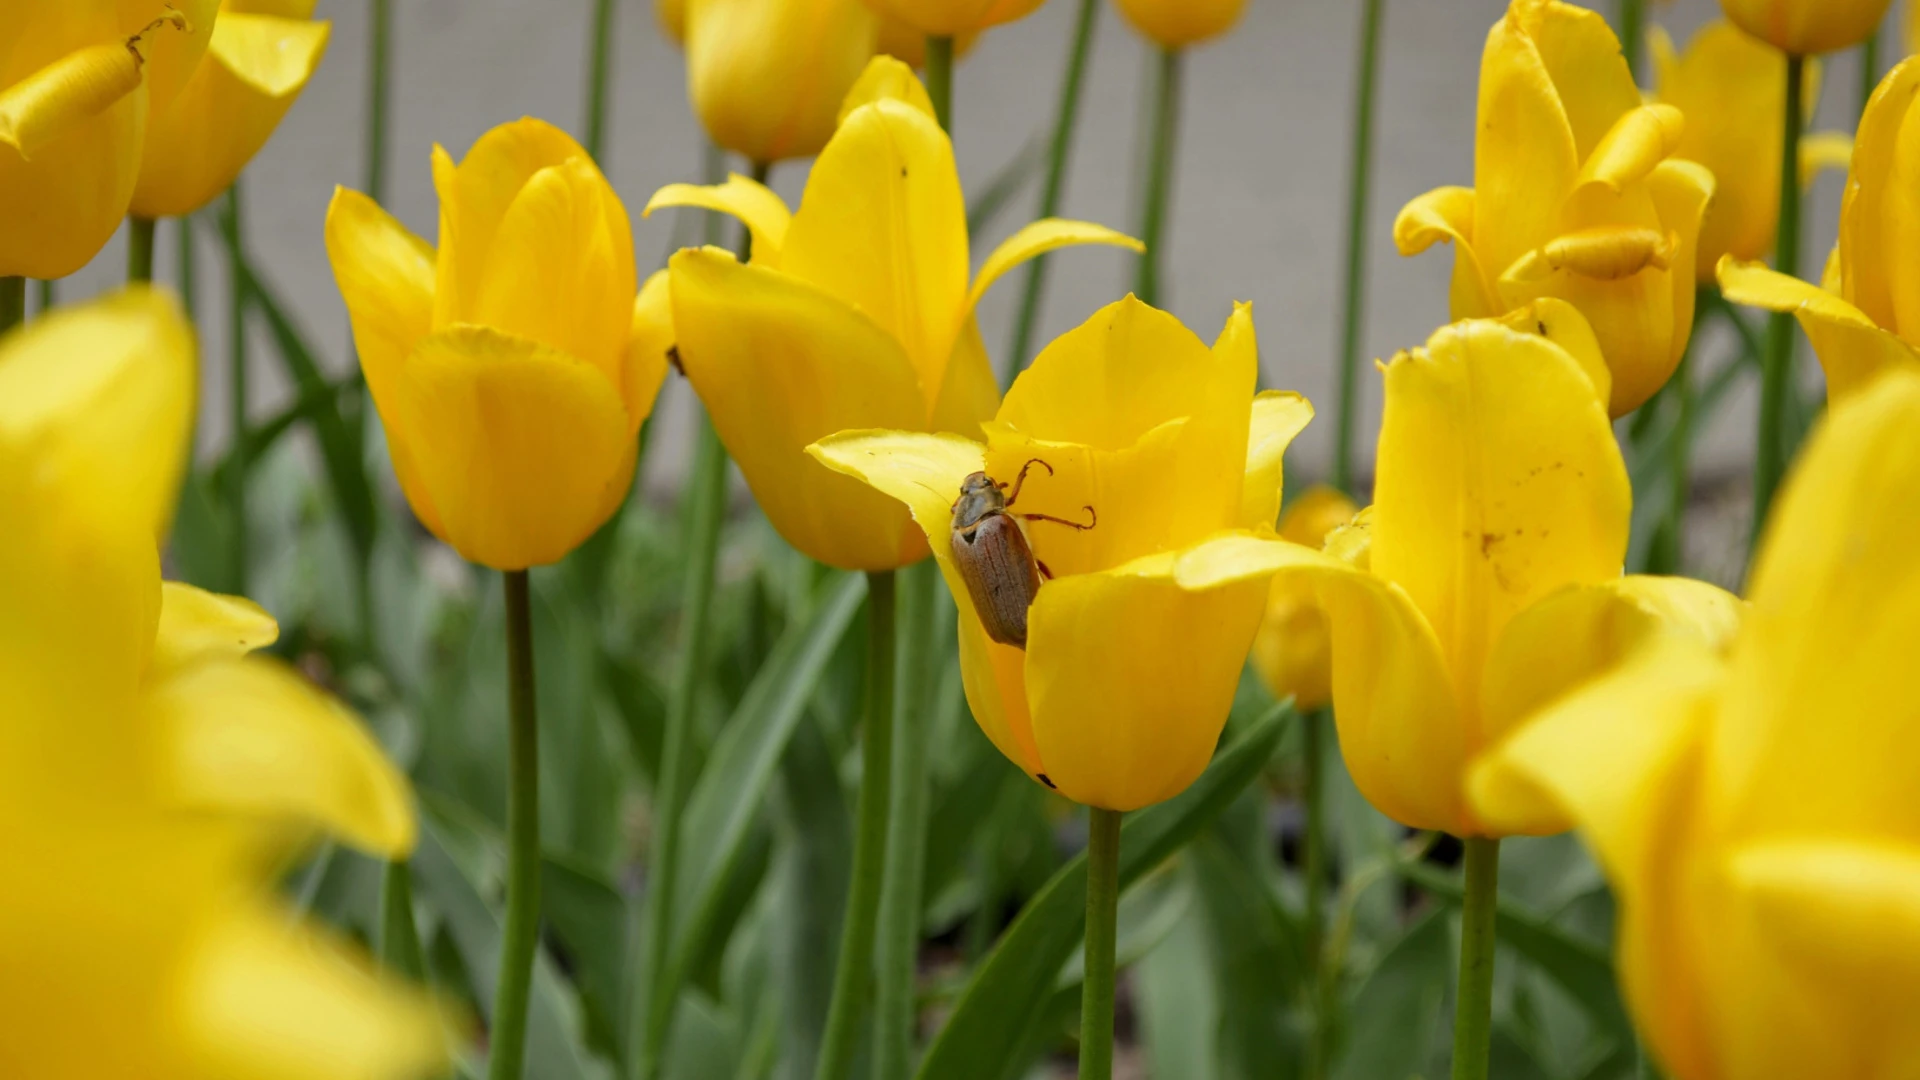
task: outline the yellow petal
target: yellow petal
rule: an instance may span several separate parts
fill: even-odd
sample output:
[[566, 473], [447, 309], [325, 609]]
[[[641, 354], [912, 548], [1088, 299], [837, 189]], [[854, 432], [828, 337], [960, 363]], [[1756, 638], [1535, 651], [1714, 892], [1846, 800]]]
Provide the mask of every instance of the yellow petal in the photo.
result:
[[751, 259], [755, 264], [777, 267], [792, 216], [784, 201], [773, 191], [757, 181], [731, 173], [726, 183], [712, 186], [673, 183], [657, 191], [641, 214], [644, 219], [656, 210], [669, 207], [693, 207], [730, 214], [746, 224], [752, 239]]
[[841, 568], [880, 571], [908, 565], [925, 555], [922, 539], [896, 501], [808, 460], [807, 445], [840, 431], [878, 426], [907, 430], [925, 430], [927, 401], [898, 342], [861, 312], [782, 273], [737, 264], [729, 254], [713, 249], [681, 251], [671, 262], [673, 315], [683, 367], [763, 511], [785, 539], [811, 557]]
[[226, 190], [267, 142], [320, 63], [329, 39], [330, 24], [265, 15], [227, 12], [218, 21], [208, 53], [169, 110], [150, 119], [138, 185], [130, 209], [141, 217], [181, 216], [197, 211]]
[[702, 0], [688, 13], [686, 43], [690, 96], [695, 112], [714, 143], [760, 164], [816, 155], [835, 133], [835, 120], [843, 99], [873, 55], [878, 33], [877, 17], [859, 0]]
[[1462, 771], [1470, 753], [1453, 686], [1433, 630], [1402, 589], [1336, 558], [1284, 541], [1230, 535], [1205, 543], [1182, 556], [1174, 573], [1182, 589], [1201, 590], [1247, 581], [1299, 579], [1311, 585], [1331, 629], [1333, 702], [1343, 756], [1359, 790], [1381, 812], [1407, 826], [1445, 830], [1459, 836], [1479, 835], [1482, 830], [1464, 803]]
[[260, 606], [243, 597], [214, 594], [183, 583], [163, 582], [158, 631], [151, 664], [155, 674], [164, 674], [188, 664], [207, 659], [235, 659], [276, 642], [279, 632], [277, 622]]
[[1510, 329], [1523, 334], [1536, 334], [1555, 344], [1575, 359], [1593, 384], [1599, 401], [1610, 401], [1612, 376], [1592, 326], [1575, 306], [1556, 298], [1544, 297], [1528, 305], [1500, 317], [1499, 321]]
[[1580, 186], [1597, 183], [1617, 194], [1625, 188], [1646, 178], [1656, 166], [1673, 154], [1679, 145], [1687, 124], [1680, 110], [1670, 105], [1649, 105], [1634, 109], [1620, 116], [1587, 159], [1576, 182]]
[[1537, 52], [1541, 63], [1564, 107], [1580, 160], [1592, 156], [1621, 115], [1643, 104], [1641, 94], [1635, 85], [1619, 43], [1606, 20], [1599, 12], [1558, 0], [1512, 0], [1507, 19]]
[[[1317, 710], [1332, 700], [1330, 631], [1310, 579], [1299, 575], [1278, 575], [1271, 586], [1266, 611], [1249, 659], [1275, 698], [1294, 697], [1296, 708], [1306, 711]], [[1282, 538], [1309, 548], [1320, 548], [1332, 533], [1351, 522], [1357, 511], [1350, 499], [1336, 489], [1318, 484], [1299, 495], [1281, 517], [1278, 533]]]
[[1404, 256], [1419, 254], [1438, 242], [1451, 242], [1455, 249], [1455, 265], [1450, 292], [1451, 311], [1455, 318], [1490, 317], [1500, 312], [1495, 293], [1470, 240], [1474, 234], [1477, 201], [1473, 188], [1443, 187], [1426, 193], [1404, 206], [1394, 223], [1394, 237], [1398, 251]]
[[1879, 238], [1884, 250], [1886, 282], [1891, 294], [1894, 322], [1891, 326], [1909, 343], [1920, 342], [1920, 283], [1920, 268], [1911, 254], [1920, 242], [1920, 166], [1920, 110], [1911, 107], [1911, 97], [1894, 143], [1891, 173], [1881, 204], [1880, 226], [1885, 230]]
[[1468, 748], [1483, 746], [1478, 689], [1490, 647], [1512, 616], [1565, 585], [1604, 581], [1619, 574], [1627, 543], [1631, 491], [1608, 417], [1588, 378], [1571, 356], [1538, 336], [1516, 334], [1498, 323], [1469, 321], [1438, 331], [1426, 349], [1399, 356], [1386, 368], [1387, 398], [1378, 455], [1371, 562], [1373, 572], [1401, 586], [1432, 625], [1460, 692]]
[[398, 480], [416, 515], [429, 530], [444, 538], [440, 517], [414, 459], [413, 436], [400, 422], [400, 379], [410, 353], [432, 331], [435, 251], [363, 194], [336, 187], [326, 218], [326, 246], [336, 282], [345, 301], [352, 327], [355, 348], [373, 400], [385, 424], [387, 444]]
[[1892, 0], [1835, 0], [1819, 3], [1802, 0], [1722, 0], [1722, 8], [1729, 19], [1747, 33], [1785, 52], [1809, 56], [1845, 49], [1860, 44], [1878, 29]]
[[673, 318], [669, 271], [663, 269], [653, 273], [641, 288], [633, 304], [622, 386], [630, 433], [637, 434], [639, 427], [650, 414], [662, 386], [676, 340]]
[[876, 10], [905, 22], [923, 35], [959, 36], [1023, 18], [1039, 8], [1043, 0], [868, 0]]
[[1648, 268], [1667, 269], [1672, 252], [1666, 237], [1657, 230], [1615, 226], [1599, 226], [1560, 236], [1516, 261], [1502, 277], [1507, 280], [1533, 282], [1543, 280], [1555, 273], [1564, 272], [1601, 281], [1615, 281], [1631, 277]]
[[1092, 244], [1115, 246], [1138, 252], [1146, 250], [1141, 242], [1109, 228], [1090, 223], [1049, 218], [1031, 223], [1017, 231], [990, 254], [983, 265], [968, 295], [967, 306], [969, 313], [992, 285], [1013, 268], [1029, 260], [1065, 247]]
[[[851, 113], [863, 106], [885, 99], [899, 101], [917, 109], [932, 119], [936, 116], [930, 97], [906, 58], [888, 54], [884, 48], [882, 54], [874, 56], [846, 96], [841, 105], [835, 124], [843, 124]], [[883, 39], [889, 27], [899, 26], [896, 20], [883, 18]], [[924, 44], [925, 34], [911, 33], [912, 37]]]
[[286, 667], [265, 659], [202, 662], [163, 675], [149, 691], [146, 710], [166, 746], [161, 789], [177, 804], [197, 810], [215, 810], [269, 823], [317, 827], [369, 853], [400, 858], [411, 851], [416, 837], [410, 790], [404, 778], [352, 714]]
[[1811, 341], [1827, 377], [1830, 394], [1836, 402], [1853, 396], [1881, 373], [1892, 370], [1913, 370], [1920, 357], [1905, 341], [1873, 324], [1866, 314], [1829, 292], [1757, 264], [1740, 264], [1729, 257], [1719, 266], [1720, 286], [1729, 302], [1794, 313]]
[[1475, 142], [1476, 209], [1472, 239], [1481, 263], [1495, 273], [1560, 232], [1560, 198], [1571, 189], [1582, 157], [1565, 107], [1528, 24], [1543, 5], [1529, 1], [1515, 4], [1489, 34], [1482, 61]]
[[469, 325], [432, 335], [417, 346], [400, 374], [398, 414], [391, 424], [406, 429], [415, 453], [420, 482], [438, 513], [442, 537], [471, 562], [506, 571], [557, 562], [601, 525], [623, 499], [631, 479], [636, 447], [618, 385], [593, 365], [542, 345]]
[[1920, 86], [1920, 61], [1910, 57], [1887, 75], [1871, 97], [1859, 123], [1847, 189], [1843, 199], [1839, 240], [1846, 300], [1864, 312], [1877, 325], [1896, 332], [1909, 341], [1920, 340], [1920, 326], [1909, 328], [1901, 323], [1896, 307], [1892, 272], [1905, 255], [1894, 236], [1897, 220], [1904, 216], [1895, 173], [1903, 129]]
[[1239, 525], [1246, 528], [1272, 527], [1280, 505], [1283, 485], [1283, 457], [1292, 442], [1314, 418], [1313, 406], [1302, 396], [1294, 392], [1267, 391], [1255, 396], [1252, 411]]
[[812, 167], [801, 209], [792, 222], [781, 257], [780, 270], [858, 309], [901, 343], [925, 391], [924, 406], [929, 412], [967, 313], [968, 249], [964, 203], [948, 137], [927, 114], [895, 99], [884, 98], [852, 112]]
[[1689, 264], [1697, 268], [1700, 237], [1706, 213], [1718, 188], [1716, 179], [1706, 168], [1687, 161], [1669, 160], [1658, 165], [1649, 178], [1648, 190], [1673, 247], [1673, 271], [1665, 275], [1671, 292], [1672, 328], [1665, 362], [1640, 371], [1636, 383], [1614, 401], [1615, 416], [1636, 394], [1645, 393], [1649, 397], [1672, 376], [1687, 351], [1694, 320], [1698, 284], [1685, 272]]
[[1824, 132], [1810, 132], [1804, 135], [1801, 144], [1801, 181], [1804, 186], [1810, 186], [1820, 173], [1828, 171], [1845, 172], [1850, 166], [1854, 144], [1853, 136], [1843, 132], [1828, 131]]
[[983, 439], [982, 424], [994, 415], [1001, 401], [999, 384], [976, 319], [970, 318], [956, 346], [947, 368], [943, 385], [934, 405], [931, 427], [933, 431], [955, 433], [974, 440]]
[[1173, 581], [1174, 553], [1147, 557], [1111, 571], [1059, 578], [1043, 584], [1032, 607], [1024, 679], [1036, 745], [1047, 776], [1064, 796], [1086, 805], [1125, 812], [1172, 798], [1194, 782], [1211, 758], [1232, 703], [1247, 653], [1264, 609], [1266, 582], [1254, 578], [1199, 592], [1184, 591]]
[[122, 34], [135, 39], [143, 58], [153, 117], [164, 117], [208, 51], [222, 8], [222, 0], [118, 0], [119, 26]]
[[1117, 0], [1117, 6], [1135, 29], [1163, 48], [1182, 48], [1223, 34], [1233, 27], [1246, 8], [1246, 0]]
[[523, 187], [540, 171], [588, 155], [570, 135], [541, 120], [525, 118], [492, 128], [479, 139], [457, 167], [442, 148], [435, 146], [433, 159], [435, 187], [440, 201], [440, 225], [433, 328], [440, 330], [458, 322], [473, 322], [496, 233]]
[[11, 148], [22, 158], [32, 162], [47, 145], [71, 133], [142, 87], [142, 66], [138, 55], [122, 41], [114, 40], [78, 50], [0, 91], [0, 144]]

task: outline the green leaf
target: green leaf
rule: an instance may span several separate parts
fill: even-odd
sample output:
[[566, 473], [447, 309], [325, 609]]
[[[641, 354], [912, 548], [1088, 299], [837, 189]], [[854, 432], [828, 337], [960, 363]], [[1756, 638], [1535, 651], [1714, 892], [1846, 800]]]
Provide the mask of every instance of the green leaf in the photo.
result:
[[1189, 849], [1213, 948], [1213, 970], [1221, 1003], [1220, 1052], [1226, 1076], [1278, 1080], [1298, 1076], [1307, 1050], [1304, 1027], [1298, 1013], [1285, 1006], [1301, 999], [1305, 975], [1305, 947], [1300, 927], [1279, 907], [1272, 892], [1256, 875], [1259, 869], [1240, 858], [1219, 838], [1217, 829], [1197, 839]]
[[817, 723], [804, 721], [796, 731], [783, 758], [774, 821], [779, 836], [772, 876], [776, 899], [771, 911], [773, 940], [772, 979], [780, 990], [782, 1061], [775, 1075], [784, 1080], [811, 1078], [831, 994], [852, 858], [852, 818], [832, 755]]
[[1445, 914], [1436, 909], [1410, 928], [1386, 954], [1359, 991], [1349, 1010], [1351, 1021], [1345, 1053], [1336, 1064], [1333, 1080], [1401, 1080], [1422, 1075], [1429, 1061], [1453, 965], [1453, 948]]
[[[1025, 1033], [1042, 1012], [1056, 978], [1081, 943], [1085, 920], [1086, 870], [1084, 852], [1062, 868], [1028, 904], [977, 971], [946, 1024], [929, 1049], [917, 1075], [922, 1080], [976, 1080], [1003, 1075], [1009, 1054], [1018, 1050], [1015, 1032]], [[1170, 856], [1222, 812], [1261, 773], [1285, 729], [1290, 710], [1283, 706], [1274, 709], [1233, 744], [1221, 751], [1199, 781], [1175, 799], [1135, 814], [1123, 827], [1119, 879], [1123, 891]]]
[[541, 917], [561, 945], [569, 968], [576, 974], [596, 1044], [612, 1056], [624, 1018], [621, 1011], [629, 916], [627, 903], [613, 885], [571, 857], [550, 852], [544, 856], [541, 879]]
[[[1214, 1080], [1221, 1075], [1218, 1034], [1221, 1024], [1220, 990], [1211, 963], [1208, 922], [1201, 918], [1188, 918], [1175, 928], [1170, 936], [1132, 968], [1135, 1007], [1139, 1014], [1143, 1046], [1154, 1077], [1179, 1077], [1185, 1080]], [[1191, 863], [1184, 871], [1192, 873]]]

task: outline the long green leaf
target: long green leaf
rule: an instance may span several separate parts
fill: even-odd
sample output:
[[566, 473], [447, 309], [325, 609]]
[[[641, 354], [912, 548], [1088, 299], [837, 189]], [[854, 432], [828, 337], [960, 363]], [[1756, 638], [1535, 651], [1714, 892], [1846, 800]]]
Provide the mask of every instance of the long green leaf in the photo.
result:
[[[1059, 973], [1080, 944], [1085, 924], [1086, 869], [1084, 852], [1061, 869], [1029, 903], [977, 971], [947, 1023], [929, 1049], [917, 1075], [922, 1080], [975, 1080], [1004, 1074], [1008, 1054], [1020, 1051], [1012, 1032], [1025, 1032], [1041, 1014]], [[1259, 775], [1271, 757], [1292, 711], [1278, 705], [1219, 755], [1197, 782], [1174, 800], [1135, 814], [1123, 829], [1119, 877], [1122, 891], [1165, 860], [1214, 819]]]
[[1346, 1051], [1334, 1071], [1335, 1080], [1371, 1080], [1419, 1076], [1426, 1072], [1453, 963], [1453, 949], [1446, 920], [1437, 909], [1406, 931], [1364, 983], [1348, 1013], [1353, 1023]]

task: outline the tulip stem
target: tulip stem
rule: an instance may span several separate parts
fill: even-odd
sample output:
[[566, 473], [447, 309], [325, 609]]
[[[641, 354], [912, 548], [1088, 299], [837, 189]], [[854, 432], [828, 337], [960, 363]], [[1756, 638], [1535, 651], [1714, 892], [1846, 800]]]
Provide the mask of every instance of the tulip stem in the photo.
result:
[[1109, 1080], [1112, 1074], [1115, 1001], [1115, 960], [1117, 933], [1118, 871], [1122, 813], [1090, 806], [1087, 860], [1087, 891], [1078, 1080]]
[[56, 304], [56, 281], [48, 279], [41, 279], [36, 282], [36, 317], [43, 316], [51, 312]]
[[1637, 81], [1641, 72], [1641, 61], [1644, 32], [1644, 0], [1618, 0], [1617, 14], [1620, 42], [1630, 73]]
[[410, 864], [404, 858], [387, 862], [382, 883], [381, 900], [381, 922], [378, 949], [379, 959], [388, 971], [414, 981], [421, 980], [425, 971], [422, 951], [414, 919]]
[[26, 296], [26, 282], [24, 277], [14, 276], [0, 276], [0, 334], [10, 330], [24, 321]]
[[177, 272], [176, 277], [179, 292], [189, 323], [195, 322], [197, 303], [197, 269], [191, 216], [184, 216], [176, 219], [177, 230], [176, 243]]
[[507, 906], [491, 1025], [489, 1080], [517, 1080], [522, 1075], [532, 970], [538, 940], [541, 854], [540, 849], [537, 707], [528, 574], [525, 570], [504, 572], [509, 685], [509, 771], [508, 828], [509, 836]]
[[1140, 239], [1145, 249], [1140, 258], [1135, 294], [1139, 300], [1153, 306], [1159, 306], [1163, 254], [1162, 247], [1167, 209], [1171, 193], [1174, 159], [1176, 154], [1183, 53], [1179, 48], [1167, 48], [1160, 51], [1151, 121], [1150, 148], [1146, 162], [1147, 174]]
[[128, 218], [128, 261], [127, 282], [148, 282], [152, 280], [156, 223], [154, 219], [134, 216]]
[[369, 0], [370, 44], [368, 71], [364, 190], [368, 197], [377, 203], [384, 203], [386, 172], [386, 133], [390, 108], [390, 65], [392, 26], [391, 0]]
[[858, 1035], [874, 981], [873, 964], [877, 917], [885, 873], [893, 757], [893, 702], [896, 572], [869, 572], [869, 639], [861, 745], [862, 772], [857, 804], [852, 872], [827, 1020], [814, 1080], [843, 1080], [851, 1074]]
[[915, 984], [919, 943], [927, 822], [927, 746], [932, 720], [932, 642], [936, 633], [941, 577], [932, 559], [904, 571], [900, 600], [900, 634], [894, 702], [895, 722], [891, 793], [884, 874], [878, 919], [874, 1077], [904, 1077], [910, 1075], [916, 1015]]
[[1451, 1080], [1486, 1080], [1489, 1068], [1499, 857], [1498, 839], [1471, 838], [1463, 840], [1465, 851], [1465, 882]]
[[1306, 907], [1305, 950], [1308, 967], [1308, 991], [1311, 996], [1310, 1031], [1307, 1080], [1320, 1080], [1326, 1075], [1330, 1053], [1329, 978], [1324, 939], [1326, 877], [1325, 852], [1323, 728], [1330, 718], [1325, 708], [1303, 716], [1305, 829], [1302, 865]]
[[[1100, 5], [1099, 0], [1081, 0], [1062, 83], [1038, 215], [1043, 220], [1058, 214], [1077, 119], [1092, 38]], [[1048, 256], [1042, 255], [1028, 262], [1014, 337], [1008, 352], [1008, 368], [1002, 385], [1010, 385], [1027, 362], [1045, 288]]]
[[1349, 176], [1347, 244], [1343, 304], [1344, 316], [1340, 356], [1338, 410], [1332, 484], [1352, 495], [1358, 405], [1358, 377], [1364, 325], [1366, 258], [1379, 46], [1384, 0], [1366, 0], [1362, 21]]
[[952, 134], [952, 88], [954, 40], [951, 36], [931, 35], [927, 38], [925, 50], [925, 67], [926, 87], [938, 121], [944, 131]]
[[590, 60], [584, 147], [589, 155], [605, 169], [603, 156], [608, 111], [612, 47], [614, 39], [614, 17], [617, 6], [614, 0], [595, 0], [589, 54]]
[[[1787, 464], [1786, 410], [1793, 387], [1793, 369], [1797, 330], [1795, 318], [1789, 311], [1771, 315], [1763, 367], [1751, 537], [1757, 542]], [[1804, 56], [1787, 56], [1787, 81], [1783, 119], [1783, 145], [1775, 270], [1795, 278], [1799, 271], [1801, 185], [1799, 179], [1799, 147], [1804, 117]]]
[[236, 595], [246, 595], [248, 585], [249, 545], [247, 482], [251, 466], [247, 435], [248, 360], [246, 346], [247, 291], [241, 238], [243, 225], [241, 190], [238, 181], [227, 191], [228, 243], [229, 322], [228, 326], [229, 370], [230, 475], [226, 494], [230, 533], [228, 587]]
[[[1880, 81], [1881, 53], [1881, 33], [1877, 28], [1861, 46], [1860, 61], [1860, 81], [1857, 116], [1863, 115]], [[1910, 15], [1910, 19], [1920, 16]]]

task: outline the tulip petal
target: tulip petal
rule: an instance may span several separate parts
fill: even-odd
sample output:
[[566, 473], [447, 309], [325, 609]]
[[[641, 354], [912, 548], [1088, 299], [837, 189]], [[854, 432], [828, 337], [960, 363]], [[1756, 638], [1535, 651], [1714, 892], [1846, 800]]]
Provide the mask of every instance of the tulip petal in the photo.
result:
[[1671, 156], [1679, 146], [1686, 124], [1680, 110], [1670, 105], [1649, 105], [1633, 109], [1620, 116], [1586, 161], [1576, 181], [1577, 186], [1600, 185], [1617, 194], [1628, 186], [1646, 178], [1656, 166]]
[[400, 374], [398, 414], [391, 424], [406, 431], [415, 448], [420, 481], [439, 514], [443, 538], [470, 561], [501, 570], [517, 570], [558, 561], [599, 527], [615, 508], [630, 482], [635, 450], [619, 388], [604, 373], [587, 362], [535, 343], [479, 327], [461, 326], [428, 337], [417, 346]]
[[1874, 324], [1920, 340], [1920, 326], [1904, 326], [1896, 307], [1894, 272], [1906, 249], [1899, 246], [1895, 223], [1905, 212], [1900, 207], [1901, 194], [1896, 190], [1902, 132], [1920, 87], [1920, 58], [1910, 58], [1894, 68], [1878, 86], [1862, 114], [1855, 134], [1855, 150], [1842, 205], [1839, 240], [1846, 300], [1866, 314]]
[[690, 207], [730, 214], [747, 226], [752, 240], [751, 262], [777, 268], [793, 215], [779, 195], [760, 182], [731, 173], [726, 183], [718, 185], [671, 184], [657, 191], [642, 212], [643, 220], [659, 208]]
[[712, 143], [761, 165], [818, 154], [835, 134], [835, 116], [845, 96], [873, 55], [878, 32], [878, 17], [859, 0], [833, 0], [800, 4], [785, 0], [704, 0], [693, 6], [686, 23], [688, 93], [696, 115]]
[[1594, 155], [1619, 116], [1641, 105], [1643, 100], [1625, 60], [1620, 43], [1604, 17], [1596, 11], [1557, 0], [1519, 0], [1510, 6], [1508, 22], [1516, 25], [1539, 54], [1540, 61], [1564, 107], [1581, 159]]
[[1565, 585], [1600, 582], [1618, 575], [1625, 557], [1631, 496], [1623, 463], [1604, 406], [1596, 399], [1591, 381], [1572, 357], [1540, 337], [1515, 333], [1495, 322], [1463, 322], [1437, 332], [1426, 349], [1399, 356], [1386, 368], [1387, 399], [1379, 450], [1373, 514], [1372, 572], [1401, 586], [1433, 626], [1466, 708], [1466, 746], [1484, 745], [1478, 708], [1480, 680], [1490, 648], [1512, 616]]
[[1575, 359], [1594, 385], [1598, 399], [1605, 402], [1610, 400], [1612, 376], [1592, 326], [1575, 306], [1557, 298], [1543, 297], [1528, 305], [1500, 317], [1498, 321], [1510, 329], [1523, 334], [1533, 333], [1557, 345]]
[[949, 432], [977, 440], [983, 438], [982, 423], [993, 416], [1000, 403], [1000, 387], [976, 319], [970, 318], [956, 346], [945, 375], [944, 383], [932, 409], [931, 431]]
[[1480, 835], [1481, 829], [1465, 805], [1461, 778], [1470, 748], [1455, 704], [1456, 696], [1434, 630], [1402, 589], [1336, 558], [1289, 542], [1241, 535], [1217, 538], [1183, 554], [1174, 572], [1181, 588], [1198, 591], [1250, 580], [1295, 577], [1311, 582], [1331, 630], [1333, 700], [1342, 753], [1358, 788], [1380, 812], [1410, 827], [1440, 829], [1462, 836]]
[[[898, 101], [916, 109], [937, 122], [937, 116], [927, 91], [909, 63], [884, 52], [872, 58], [841, 104], [836, 123], [843, 124], [852, 113], [861, 107], [882, 100]], [[883, 18], [883, 36], [890, 22]], [[923, 39], [925, 35], [915, 34], [914, 37]]]
[[142, 87], [142, 65], [138, 55], [123, 41], [111, 41], [75, 51], [0, 91], [0, 145], [11, 147], [22, 159], [34, 160], [45, 147], [96, 117]]
[[[1649, 398], [1676, 371], [1686, 352], [1693, 327], [1698, 282], [1684, 271], [1687, 266], [1698, 268], [1700, 240], [1707, 212], [1718, 189], [1714, 175], [1704, 167], [1688, 161], [1670, 159], [1657, 166], [1649, 177], [1649, 190], [1661, 224], [1667, 231], [1673, 247], [1671, 261], [1675, 271], [1668, 276], [1672, 295], [1673, 329], [1667, 365], [1647, 373], [1648, 381], [1633, 388], [1631, 395], [1644, 392]], [[1625, 402], [1616, 399], [1614, 406], [1618, 410]]]
[[178, 95], [202, 63], [222, 13], [222, 0], [118, 0], [121, 33], [129, 36], [144, 58], [144, 74], [154, 119], [165, 116], [173, 106]]
[[399, 422], [401, 374], [414, 347], [432, 331], [436, 257], [432, 248], [409, 231], [364, 194], [336, 187], [326, 218], [326, 245], [335, 280], [348, 308], [356, 351], [371, 394], [384, 423], [387, 443], [398, 481], [420, 521], [437, 536], [445, 537], [438, 512], [416, 465], [412, 434]]
[[1827, 378], [1831, 398], [1837, 403], [1858, 393], [1884, 371], [1916, 369], [1920, 354], [1898, 337], [1874, 324], [1864, 312], [1825, 290], [1757, 264], [1737, 262], [1730, 257], [1720, 263], [1719, 278], [1724, 297], [1731, 302], [1793, 313], [1812, 342]]
[[634, 301], [621, 386], [631, 435], [637, 434], [639, 427], [650, 414], [662, 387], [676, 341], [673, 317], [669, 270], [662, 269], [652, 274], [641, 288]]
[[[1473, 237], [1475, 250], [1486, 267], [1502, 268], [1560, 232], [1560, 196], [1572, 188], [1582, 156], [1565, 103], [1532, 32], [1540, 10], [1554, 6], [1531, 2], [1515, 5], [1489, 34], [1482, 61], [1475, 145], [1476, 210]], [[1604, 128], [1591, 136], [1596, 143]]]
[[1239, 525], [1249, 528], [1272, 527], [1279, 510], [1283, 485], [1283, 457], [1292, 442], [1314, 418], [1313, 406], [1303, 396], [1293, 392], [1267, 391], [1257, 395], [1253, 403]]
[[287, 668], [264, 658], [195, 664], [166, 674], [150, 691], [146, 707], [167, 748], [164, 790], [183, 807], [218, 810], [283, 823], [317, 827], [368, 853], [403, 858], [414, 846], [416, 831], [408, 783], [352, 714]]
[[279, 634], [278, 624], [262, 607], [243, 597], [214, 594], [180, 582], [163, 582], [158, 629], [152, 660], [152, 670], [159, 675], [204, 659], [232, 660], [276, 642]]
[[967, 298], [967, 309], [969, 314], [991, 286], [1013, 268], [1034, 258], [1070, 246], [1097, 244], [1119, 247], [1138, 252], [1146, 250], [1141, 242], [1120, 232], [1092, 223], [1049, 218], [1027, 224], [996, 248], [983, 264]]
[[330, 31], [330, 23], [258, 14], [226, 13], [216, 22], [208, 55], [241, 81], [265, 96], [283, 98], [295, 94], [308, 83], [325, 49]]
[[1854, 147], [1854, 137], [1844, 132], [1827, 131], [1823, 132], [1810, 132], [1803, 136], [1800, 146], [1800, 175], [1803, 186], [1811, 186], [1821, 173], [1831, 171], [1844, 173], [1850, 168]]
[[1491, 317], [1499, 312], [1494, 290], [1469, 239], [1474, 233], [1477, 200], [1474, 189], [1461, 187], [1442, 187], [1424, 194], [1403, 207], [1394, 223], [1394, 239], [1399, 253], [1404, 256], [1419, 254], [1438, 242], [1451, 242], [1455, 250], [1455, 265], [1450, 292], [1451, 311], [1455, 318]]
[[[843, 568], [877, 571], [906, 566], [924, 556], [921, 537], [896, 501], [808, 460], [807, 446], [836, 432], [878, 425], [906, 431], [925, 430], [928, 401], [897, 341], [858, 310], [781, 272], [740, 264], [724, 251], [704, 249], [679, 252], [671, 262], [674, 321], [683, 368], [764, 512], [786, 540], [814, 559]], [[958, 495], [957, 482], [947, 501]]]
[[443, 148], [434, 147], [433, 174], [440, 205], [440, 227], [434, 296], [434, 329], [442, 330], [457, 322], [473, 322], [495, 236], [517, 196], [536, 173], [576, 158], [590, 158], [571, 136], [542, 120], [526, 118], [489, 129], [473, 146], [457, 167]]

